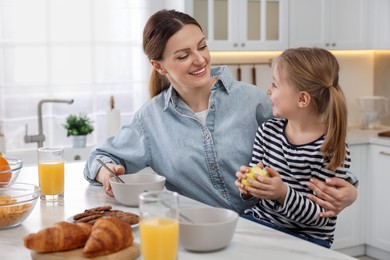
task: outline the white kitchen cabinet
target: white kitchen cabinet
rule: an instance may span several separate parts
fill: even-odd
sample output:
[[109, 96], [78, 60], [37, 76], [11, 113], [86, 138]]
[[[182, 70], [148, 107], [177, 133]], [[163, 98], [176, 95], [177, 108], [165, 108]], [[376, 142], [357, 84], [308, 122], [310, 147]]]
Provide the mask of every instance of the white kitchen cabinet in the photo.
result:
[[288, 48], [288, 0], [185, 0], [185, 6], [186, 12], [195, 17], [202, 27], [206, 36], [210, 51], [269, 50], [282, 50]]
[[370, 15], [370, 22], [369, 26], [370, 30], [370, 44], [372, 49], [390, 49], [390, 1], [386, 0], [371, 0], [369, 8], [370, 12], [369, 17]]
[[366, 49], [369, 47], [368, 42], [368, 21], [367, 0], [290, 0], [290, 12], [289, 31], [290, 47], [319, 47], [329, 49]]
[[368, 196], [369, 201], [366, 206], [367, 210], [367, 250], [366, 254], [377, 259], [390, 259], [390, 190], [390, 146], [386, 146], [375, 144], [370, 144], [368, 154], [369, 167], [367, 172]]
[[364, 229], [365, 217], [365, 212], [364, 208], [366, 204], [366, 180], [365, 180], [367, 169], [367, 144], [360, 144], [358, 145], [350, 145], [351, 159], [352, 161], [350, 171], [359, 178], [358, 193], [357, 200], [350, 206], [345, 209], [339, 214], [336, 226], [335, 237], [332, 249], [354, 256], [364, 255], [365, 251]]

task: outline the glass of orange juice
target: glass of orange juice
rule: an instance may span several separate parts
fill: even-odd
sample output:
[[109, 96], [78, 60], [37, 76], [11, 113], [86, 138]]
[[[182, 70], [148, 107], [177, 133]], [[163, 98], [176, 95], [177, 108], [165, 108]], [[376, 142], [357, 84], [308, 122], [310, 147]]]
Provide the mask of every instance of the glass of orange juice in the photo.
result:
[[38, 149], [38, 164], [39, 184], [41, 191], [41, 200], [49, 202], [58, 202], [63, 200], [64, 196], [64, 148], [59, 148], [43, 147]]
[[177, 259], [179, 228], [179, 221], [178, 217], [179, 207], [179, 197], [178, 193], [165, 190], [161, 191], [155, 191], [145, 192], [139, 195], [140, 227], [140, 232], [142, 256], [144, 260], [173, 260]]

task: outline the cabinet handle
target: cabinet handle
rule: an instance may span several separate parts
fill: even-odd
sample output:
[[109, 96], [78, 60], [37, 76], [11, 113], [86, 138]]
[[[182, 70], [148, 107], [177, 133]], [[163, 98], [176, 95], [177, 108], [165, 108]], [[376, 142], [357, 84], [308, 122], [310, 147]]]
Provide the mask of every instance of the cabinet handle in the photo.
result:
[[332, 43], [332, 47], [335, 47], [336, 45], [336, 43]]
[[241, 47], [245, 47], [245, 43], [241, 43]]
[[331, 44], [327, 43], [324, 45], [328, 47], [328, 46]]
[[380, 151], [379, 154], [387, 156], [390, 156], [390, 152], [382, 151]]
[[239, 45], [236, 43], [234, 43], [233, 46], [236, 47]]

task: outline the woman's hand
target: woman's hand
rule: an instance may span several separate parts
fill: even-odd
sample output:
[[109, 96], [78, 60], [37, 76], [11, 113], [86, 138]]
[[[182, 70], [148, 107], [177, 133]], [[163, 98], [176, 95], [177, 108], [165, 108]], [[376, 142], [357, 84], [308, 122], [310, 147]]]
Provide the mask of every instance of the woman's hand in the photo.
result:
[[357, 196], [357, 188], [347, 181], [343, 179], [335, 177], [334, 178], [326, 179], [326, 182], [323, 182], [317, 179], [313, 178], [308, 183], [308, 187], [315, 192], [316, 196], [311, 194], [308, 195], [308, 198], [320, 206], [328, 211], [320, 213], [320, 217], [330, 217], [334, 216], [338, 214], [345, 208], [352, 204], [356, 200]]
[[[96, 179], [98, 182], [102, 183], [104, 189], [107, 195], [114, 197], [112, 196], [114, 196], [109, 180], [112, 176], [113, 177], [111, 173], [106, 169], [103, 167], [101, 167], [97, 174]], [[125, 173], [125, 169], [122, 165], [118, 165], [110, 163], [105, 164], [118, 175], [122, 175]]]

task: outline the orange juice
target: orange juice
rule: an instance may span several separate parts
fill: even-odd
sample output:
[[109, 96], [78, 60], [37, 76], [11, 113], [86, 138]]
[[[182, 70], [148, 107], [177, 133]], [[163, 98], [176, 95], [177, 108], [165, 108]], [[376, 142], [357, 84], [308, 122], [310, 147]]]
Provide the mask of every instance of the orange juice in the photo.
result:
[[143, 260], [175, 260], [177, 256], [179, 227], [179, 223], [177, 219], [159, 218], [151, 218], [149, 219], [142, 219], [140, 222], [140, 232]]
[[64, 190], [64, 162], [47, 162], [43, 163], [39, 163], [38, 166], [39, 177], [39, 181], [41, 192], [41, 194], [46, 195], [54, 195], [63, 194]]

